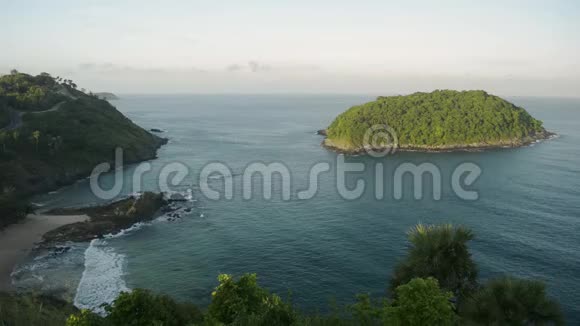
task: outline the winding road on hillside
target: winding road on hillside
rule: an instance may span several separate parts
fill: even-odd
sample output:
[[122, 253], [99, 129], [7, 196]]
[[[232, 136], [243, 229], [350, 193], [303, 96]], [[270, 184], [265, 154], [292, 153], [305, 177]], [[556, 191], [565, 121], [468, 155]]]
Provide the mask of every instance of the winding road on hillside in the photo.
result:
[[26, 112], [18, 111], [13, 109], [9, 109], [10, 115], [10, 123], [6, 126], [0, 129], [0, 131], [11, 131], [19, 128], [22, 124], [22, 115], [26, 113], [33, 114], [41, 114], [49, 112], [53, 112], [59, 110], [63, 104], [68, 101], [62, 101], [49, 108], [51, 109], [40, 111], [36, 111]]
[[[64, 103], [68, 102], [68, 100], [64, 100], [52, 106], [50, 109], [41, 111], [33, 111], [25, 112], [19, 111], [9, 108], [10, 119], [10, 123], [6, 126], [2, 128], [0, 128], [0, 132], [11, 131], [17, 129], [22, 126], [22, 115], [26, 113], [35, 114], [39, 114], [56, 111], [60, 109]], [[60, 94], [65, 96], [71, 100], [75, 100], [79, 97], [72, 95], [70, 91], [64, 86], [60, 85], [60, 88], [56, 92]]]

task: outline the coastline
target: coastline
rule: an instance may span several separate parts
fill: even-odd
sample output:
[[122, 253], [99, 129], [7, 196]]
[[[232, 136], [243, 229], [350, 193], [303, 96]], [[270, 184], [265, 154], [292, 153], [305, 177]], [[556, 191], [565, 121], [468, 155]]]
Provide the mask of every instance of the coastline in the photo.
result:
[[[116, 253], [107, 247], [106, 239], [119, 237], [138, 229], [164, 214], [168, 214], [168, 221], [180, 218], [182, 212], [187, 212], [187, 206], [165, 201], [163, 193], [145, 192], [114, 201], [108, 204], [73, 208], [57, 208], [38, 215], [29, 215], [20, 223], [10, 225], [0, 233], [0, 248], [10, 248], [5, 250], [0, 250], [0, 293], [6, 292], [11, 293], [29, 292], [46, 294], [79, 307], [99, 310], [100, 304], [114, 300], [120, 292], [128, 289], [122, 279], [124, 255]], [[38, 285], [39, 277], [41, 283], [45, 281], [41, 269], [54, 267], [43, 267], [35, 272], [38, 277], [29, 274], [28, 263], [36, 264], [37, 257], [42, 257], [40, 264], [46, 263], [44, 257], [53, 257], [76, 249], [78, 244], [87, 244], [89, 248], [83, 248], [84, 269], [79, 276], [79, 284], [71, 287], [57, 278], [51, 280], [48, 287]], [[38, 250], [49, 255], [36, 256]], [[105, 292], [100, 284], [107, 284]], [[67, 258], [65, 264], [71, 263]]]
[[[58, 190], [59, 189], [71, 185], [80, 180], [88, 178], [95, 167], [91, 165], [83, 169], [80, 169], [74, 173], [67, 175], [59, 175], [48, 178], [36, 189], [26, 192], [20, 194], [21, 197], [27, 200], [36, 195]], [[123, 161], [123, 164], [127, 166], [157, 159], [159, 149], [168, 143], [169, 139], [156, 136], [152, 134], [153, 136], [157, 137], [157, 139], [152, 150], [144, 154], [140, 157], [132, 159], [127, 159]], [[107, 163], [114, 167], [115, 162], [114, 159], [108, 159], [99, 163]]]
[[11, 275], [14, 269], [18, 264], [22, 263], [36, 245], [41, 241], [44, 234], [65, 225], [76, 223], [85, 222], [89, 219], [87, 215], [52, 215], [40, 214], [42, 215], [29, 214], [22, 222], [10, 225], [0, 231], [0, 291], [9, 291], [13, 290], [12, 286]]
[[[485, 143], [463, 144], [444, 146], [413, 146], [409, 145], [399, 146], [391, 152], [411, 152], [434, 153], [461, 152], [478, 152], [490, 150], [505, 149], [510, 149], [528, 146], [537, 142], [548, 140], [558, 137], [557, 133], [545, 131], [543, 132], [526, 138], [493, 143]], [[363, 154], [368, 150], [363, 147], [351, 148], [346, 149], [335, 145], [326, 137], [321, 143], [321, 146], [328, 150], [341, 154], [350, 155], [358, 155]], [[323, 133], [318, 130], [317, 134], [326, 136], [325, 129]], [[383, 150], [387, 148], [370, 148], [373, 150]]]

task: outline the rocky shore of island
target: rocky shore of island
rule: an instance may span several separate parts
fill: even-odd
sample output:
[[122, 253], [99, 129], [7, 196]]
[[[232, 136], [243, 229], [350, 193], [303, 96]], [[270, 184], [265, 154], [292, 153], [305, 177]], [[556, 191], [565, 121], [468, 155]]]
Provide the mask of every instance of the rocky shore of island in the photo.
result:
[[337, 153], [349, 155], [357, 155], [366, 153], [368, 151], [379, 151], [388, 150], [392, 153], [396, 151], [401, 152], [430, 152], [434, 153], [449, 152], [475, 152], [491, 150], [515, 148], [529, 146], [536, 143], [554, 138], [558, 136], [557, 134], [546, 130], [541, 132], [535, 133], [523, 138], [517, 138], [494, 142], [484, 142], [465, 144], [454, 144], [437, 146], [427, 145], [399, 144], [389, 145], [389, 147], [365, 147], [362, 145], [354, 147], [345, 147], [332, 141], [327, 136], [326, 130], [323, 129], [316, 132], [317, 135], [326, 136], [321, 143], [322, 147]]

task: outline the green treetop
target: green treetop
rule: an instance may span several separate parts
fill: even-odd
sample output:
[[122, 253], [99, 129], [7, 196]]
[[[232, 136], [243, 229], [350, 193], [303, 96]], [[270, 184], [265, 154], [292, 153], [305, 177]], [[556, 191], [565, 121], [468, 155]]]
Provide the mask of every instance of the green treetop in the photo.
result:
[[541, 121], [535, 119], [522, 108], [500, 98], [481, 91], [468, 91], [439, 90], [429, 93], [416, 93], [405, 96], [378, 97], [375, 101], [353, 107], [338, 116], [327, 129], [328, 141], [344, 149], [360, 149], [363, 145], [365, 134], [373, 125], [388, 125], [396, 134], [400, 148], [428, 147], [461, 147], [472, 144], [497, 144], [521, 141], [545, 133]]

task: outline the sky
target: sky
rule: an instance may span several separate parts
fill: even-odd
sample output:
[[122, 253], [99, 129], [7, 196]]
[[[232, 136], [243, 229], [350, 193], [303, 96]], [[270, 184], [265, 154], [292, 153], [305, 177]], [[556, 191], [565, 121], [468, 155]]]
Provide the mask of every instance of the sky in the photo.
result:
[[469, 1], [402, 1], [323, 1], [251, 1], [191, 1], [56, 0], [48, 1], [0, 0], [0, 74], [13, 69], [33, 74], [45, 71], [74, 81], [86, 89], [119, 93], [340, 93], [381, 95], [400, 94], [437, 89], [482, 89], [501, 95], [520, 96], [580, 96], [580, 0], [533, 1]]

